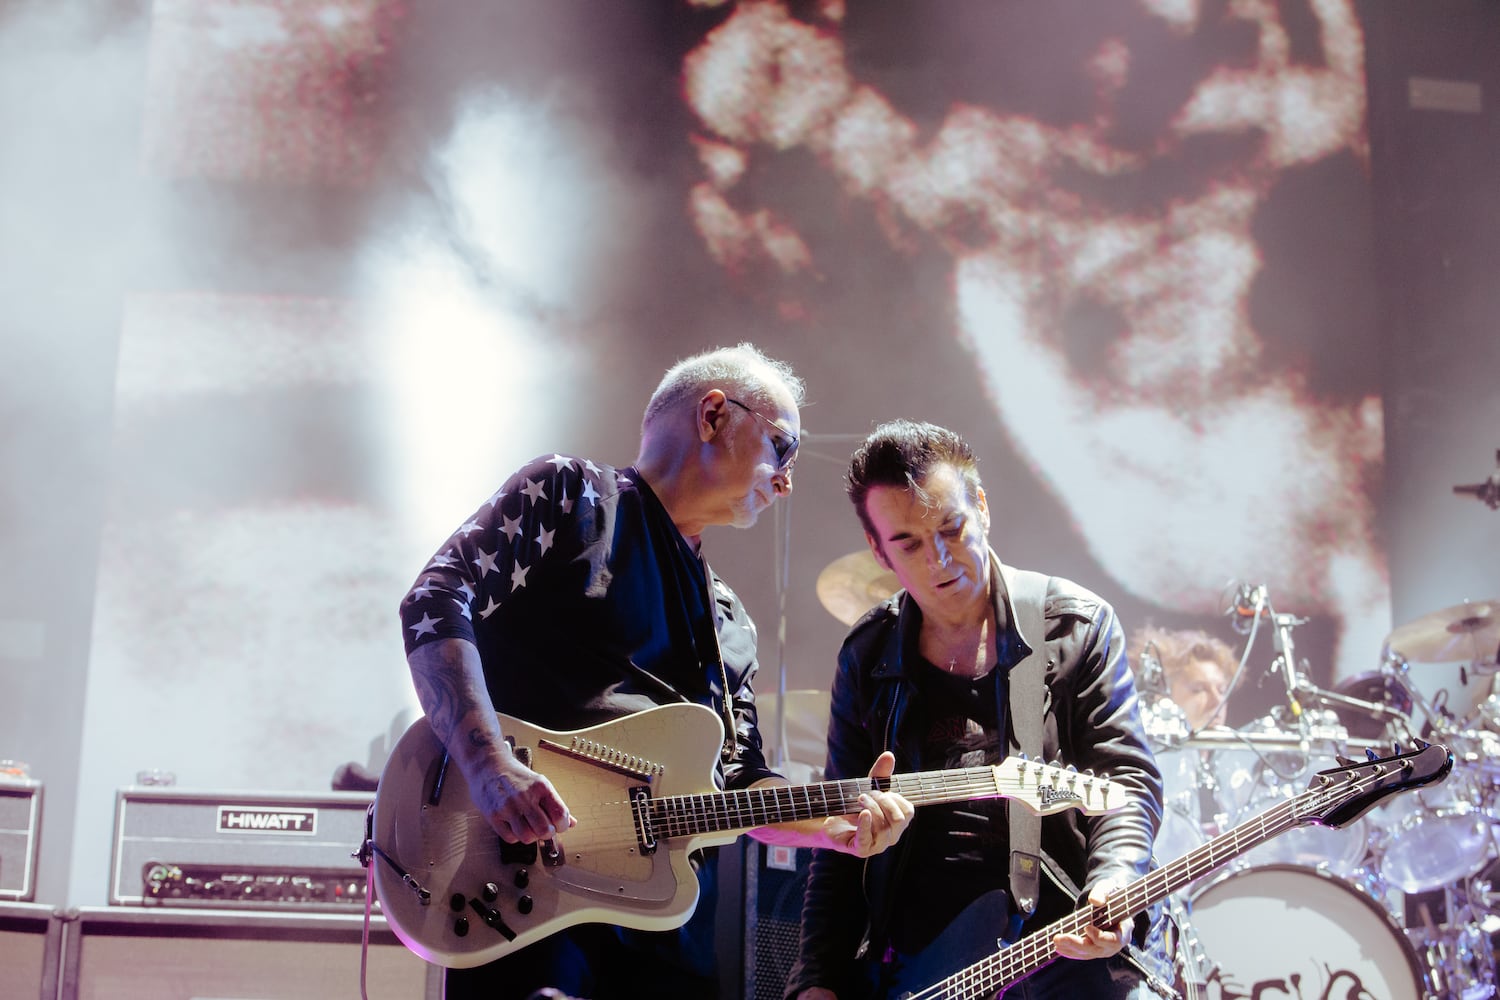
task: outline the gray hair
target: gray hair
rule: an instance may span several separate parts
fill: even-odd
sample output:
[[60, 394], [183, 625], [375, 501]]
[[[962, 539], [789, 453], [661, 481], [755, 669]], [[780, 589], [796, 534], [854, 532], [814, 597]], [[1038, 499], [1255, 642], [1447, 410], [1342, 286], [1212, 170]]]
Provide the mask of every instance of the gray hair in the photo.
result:
[[695, 401], [711, 388], [720, 388], [733, 397], [747, 397], [744, 402], [765, 405], [772, 403], [767, 388], [778, 381], [786, 388], [799, 408], [804, 402], [805, 384], [788, 364], [769, 357], [748, 341], [732, 347], [717, 348], [680, 360], [667, 371], [648, 402], [643, 419], [643, 429], [660, 414], [687, 400]]

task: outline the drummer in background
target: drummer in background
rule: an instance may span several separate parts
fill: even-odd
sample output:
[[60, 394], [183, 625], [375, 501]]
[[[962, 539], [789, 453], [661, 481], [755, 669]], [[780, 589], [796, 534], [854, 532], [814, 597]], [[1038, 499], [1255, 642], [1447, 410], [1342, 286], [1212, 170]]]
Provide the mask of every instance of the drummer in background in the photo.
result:
[[1228, 644], [1200, 630], [1170, 630], [1148, 625], [1132, 634], [1126, 651], [1141, 693], [1143, 721], [1164, 780], [1164, 816], [1152, 850], [1159, 863], [1169, 863], [1199, 846], [1232, 818], [1234, 810], [1220, 798], [1220, 783], [1211, 752], [1182, 747], [1185, 740], [1208, 727], [1224, 725], [1230, 685], [1236, 670], [1237, 661]]
[[1128, 657], [1137, 673], [1137, 686], [1144, 692], [1155, 691], [1165, 695], [1182, 710], [1188, 730], [1195, 733], [1208, 727], [1224, 725], [1230, 684], [1236, 669], [1236, 656], [1225, 642], [1200, 630], [1169, 630], [1149, 625], [1137, 631], [1130, 641]]

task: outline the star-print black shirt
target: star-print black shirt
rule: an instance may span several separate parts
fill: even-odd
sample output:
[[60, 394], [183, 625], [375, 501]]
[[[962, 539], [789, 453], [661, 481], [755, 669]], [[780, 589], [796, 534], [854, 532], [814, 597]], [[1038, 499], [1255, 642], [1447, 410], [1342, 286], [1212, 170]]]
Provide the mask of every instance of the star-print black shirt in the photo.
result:
[[510, 478], [434, 555], [400, 605], [407, 651], [444, 636], [467, 639], [479, 649], [490, 694], [498, 711], [546, 728], [571, 731], [680, 698], [703, 704], [721, 715], [722, 683], [717, 663], [722, 652], [737, 723], [738, 758], [719, 775], [727, 787], [743, 787], [768, 774], [757, 729], [751, 680], [757, 668], [755, 628], [739, 599], [693, 551], [639, 472], [557, 455], [532, 461]]

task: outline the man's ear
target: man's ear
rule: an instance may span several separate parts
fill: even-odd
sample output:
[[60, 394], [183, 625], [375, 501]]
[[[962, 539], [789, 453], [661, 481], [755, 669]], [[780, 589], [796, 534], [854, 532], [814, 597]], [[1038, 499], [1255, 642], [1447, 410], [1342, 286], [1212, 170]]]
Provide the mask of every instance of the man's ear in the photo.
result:
[[889, 571], [893, 571], [893, 568], [883, 552], [877, 541], [870, 535], [866, 533], [865, 538], [876, 561], [881, 567]]
[[990, 527], [991, 518], [988, 506], [986, 494], [982, 486], [976, 488], [976, 508], [980, 513], [984, 530], [987, 533]]
[[697, 432], [701, 442], [708, 442], [722, 431], [729, 416], [727, 397], [722, 390], [716, 388], [710, 390], [700, 399], [695, 412]]

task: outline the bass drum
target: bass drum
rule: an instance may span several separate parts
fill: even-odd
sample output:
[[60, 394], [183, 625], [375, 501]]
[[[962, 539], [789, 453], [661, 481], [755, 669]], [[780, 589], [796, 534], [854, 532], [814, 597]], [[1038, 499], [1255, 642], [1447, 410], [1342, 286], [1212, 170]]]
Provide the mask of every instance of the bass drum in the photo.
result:
[[1356, 997], [1380, 1000], [1422, 1000], [1425, 993], [1421, 964], [1405, 934], [1380, 905], [1341, 880], [1316, 869], [1273, 865], [1238, 871], [1204, 887], [1191, 899], [1191, 928], [1212, 967], [1211, 980], [1217, 980], [1221, 996]]

